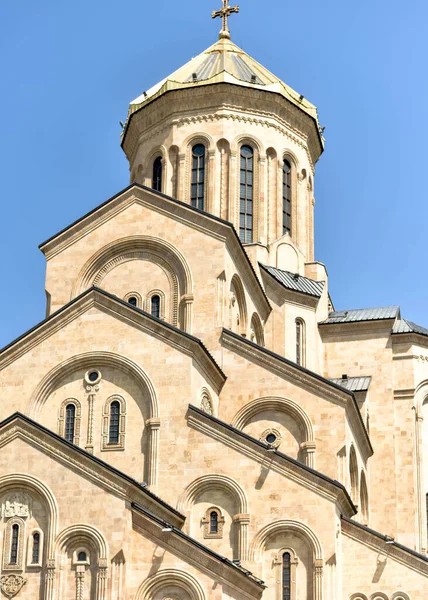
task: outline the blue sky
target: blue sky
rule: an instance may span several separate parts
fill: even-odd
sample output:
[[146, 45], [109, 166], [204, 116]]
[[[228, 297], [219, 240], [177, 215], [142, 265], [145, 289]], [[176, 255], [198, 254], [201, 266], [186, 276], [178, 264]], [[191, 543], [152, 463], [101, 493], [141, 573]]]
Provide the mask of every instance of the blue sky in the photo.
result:
[[[232, 40], [318, 107], [321, 125], [325, 125], [326, 151], [318, 163], [315, 180], [316, 212], [316, 259], [327, 264], [331, 292], [337, 309], [400, 304], [403, 316], [428, 327], [426, 260], [428, 122], [425, 116], [428, 82], [426, 65], [428, 5], [426, 0], [362, 0], [353, 3], [340, 0], [308, 0], [304, 2], [240, 0], [241, 12], [231, 18]], [[37, 248], [40, 243], [129, 184], [128, 165], [119, 145], [120, 120], [125, 120], [129, 101], [216, 41], [220, 22], [210, 20], [211, 10], [220, 8], [220, 0], [191, 2], [175, 0], [139, 1], [90, 0], [2, 0], [0, 7], [0, 112], [3, 116], [0, 138], [1, 217], [0, 222], [0, 282], [0, 348], [42, 320], [45, 314], [44, 257]]]

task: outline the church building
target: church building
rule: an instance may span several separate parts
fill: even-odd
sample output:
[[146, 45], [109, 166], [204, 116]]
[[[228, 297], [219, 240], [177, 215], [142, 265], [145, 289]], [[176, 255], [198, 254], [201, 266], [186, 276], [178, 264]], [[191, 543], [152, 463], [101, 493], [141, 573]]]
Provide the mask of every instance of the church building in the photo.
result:
[[211, 15], [222, 20], [219, 40], [131, 103], [120, 141], [130, 166], [130, 185], [40, 245], [46, 260], [46, 318], [0, 351], [0, 586], [2, 597], [23, 600], [428, 600], [427, 502], [428, 494], [428, 330], [406, 319], [398, 306], [335, 310], [325, 265], [314, 259], [315, 166], [325, 147], [316, 107], [232, 42], [227, 20], [240, 9], [222, 0], [222, 8]]

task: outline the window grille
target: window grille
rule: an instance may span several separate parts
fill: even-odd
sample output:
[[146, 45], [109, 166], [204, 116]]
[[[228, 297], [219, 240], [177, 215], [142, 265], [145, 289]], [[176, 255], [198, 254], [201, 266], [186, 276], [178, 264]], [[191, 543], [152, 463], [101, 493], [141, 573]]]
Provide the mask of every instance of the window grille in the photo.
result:
[[75, 416], [76, 408], [74, 404], [68, 404], [66, 408], [65, 431], [65, 439], [69, 442], [74, 443], [75, 427]]
[[291, 558], [290, 553], [286, 552], [283, 554], [282, 569], [283, 573], [282, 574], [282, 600], [291, 600]]
[[216, 511], [212, 511], [210, 514], [210, 533], [218, 533], [218, 515]]
[[244, 243], [249, 243], [253, 241], [253, 193], [254, 171], [254, 151], [250, 146], [246, 145], [241, 147], [240, 160], [240, 215], [239, 230], [240, 240]]
[[192, 161], [191, 184], [191, 205], [196, 208], [204, 211], [205, 193], [205, 160], [206, 150], [204, 144], [197, 144], [192, 149]]
[[39, 562], [40, 548], [40, 534], [38, 533], [34, 533], [33, 536], [32, 557], [32, 564], [38, 564]]
[[120, 404], [117, 400], [110, 403], [110, 414], [109, 437], [109, 443], [113, 444], [117, 444], [119, 441], [119, 434], [120, 412]]
[[291, 234], [291, 169], [291, 165], [288, 160], [284, 160], [283, 167], [283, 189], [282, 193], [283, 197], [282, 214], [282, 234], [288, 233]]
[[160, 318], [160, 296], [158, 295], [154, 295], [151, 299], [151, 315], [157, 318]]
[[15, 523], [12, 527], [11, 545], [10, 552], [10, 564], [17, 564], [18, 556], [19, 531], [19, 525]]

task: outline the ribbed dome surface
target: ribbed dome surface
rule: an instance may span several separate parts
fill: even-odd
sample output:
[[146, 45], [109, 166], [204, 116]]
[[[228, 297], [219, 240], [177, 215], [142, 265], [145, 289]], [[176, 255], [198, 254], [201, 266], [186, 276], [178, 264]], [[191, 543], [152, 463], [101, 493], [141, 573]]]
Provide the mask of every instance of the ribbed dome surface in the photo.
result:
[[255, 88], [280, 94], [311, 116], [317, 120], [317, 111], [316, 107], [288, 86], [228, 39], [221, 39], [213, 45], [169, 76], [131, 102], [128, 117], [149, 102], [168, 91], [218, 83], [229, 83], [242, 86]]

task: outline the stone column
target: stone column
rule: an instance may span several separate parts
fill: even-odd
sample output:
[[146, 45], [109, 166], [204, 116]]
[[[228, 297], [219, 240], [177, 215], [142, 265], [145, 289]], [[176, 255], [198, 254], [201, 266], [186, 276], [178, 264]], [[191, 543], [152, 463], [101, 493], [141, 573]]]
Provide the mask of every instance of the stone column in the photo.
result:
[[56, 576], [56, 568], [55, 559], [47, 559], [47, 570], [45, 582], [45, 596], [46, 600], [54, 600], [54, 592]]
[[250, 514], [236, 514], [233, 518], [234, 524], [235, 522], [238, 529], [238, 556], [239, 560], [244, 561], [248, 561], [248, 532], [250, 520]]
[[216, 153], [215, 149], [208, 150], [208, 183], [206, 195], [206, 205], [205, 210], [213, 214], [217, 214], [217, 211], [214, 202], [215, 204], [215, 159]]
[[322, 600], [323, 596], [323, 563], [322, 559], [316, 559], [314, 563], [314, 600]]
[[76, 600], [84, 600], [83, 595], [84, 591], [85, 567], [84, 565], [77, 565], [76, 568]]
[[97, 593], [96, 600], [106, 600], [107, 586], [107, 559], [100, 559], [98, 564], [97, 581]]
[[157, 484], [157, 478], [158, 452], [159, 440], [160, 418], [151, 418], [146, 421], [146, 425], [148, 433], [148, 445], [147, 468], [147, 472], [146, 483], [151, 490], [155, 489]]
[[185, 188], [186, 177], [185, 168], [185, 163], [186, 153], [178, 153], [177, 170], [177, 198], [181, 201], [186, 202], [187, 198], [187, 194]]
[[192, 309], [194, 298], [193, 294], [187, 294], [182, 296], [181, 301], [181, 307], [182, 323], [180, 323], [182, 330], [188, 333], [191, 333], [192, 325]]
[[259, 160], [258, 202], [257, 220], [253, 226], [253, 241], [255, 242], [259, 241], [264, 244], [266, 244], [267, 236], [267, 226], [266, 203], [266, 185], [267, 181], [266, 172], [266, 155], [260, 155]]
[[306, 441], [308, 442], [303, 442], [300, 446], [305, 460], [305, 464], [311, 468], [315, 468], [315, 455], [316, 443], [313, 441]]
[[228, 220], [233, 223], [239, 235], [239, 195], [238, 191], [239, 187], [239, 175], [237, 155], [237, 151], [231, 151], [230, 166], [229, 193], [229, 203]]

